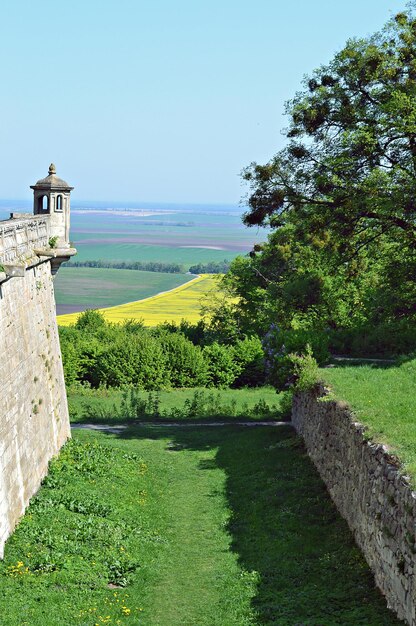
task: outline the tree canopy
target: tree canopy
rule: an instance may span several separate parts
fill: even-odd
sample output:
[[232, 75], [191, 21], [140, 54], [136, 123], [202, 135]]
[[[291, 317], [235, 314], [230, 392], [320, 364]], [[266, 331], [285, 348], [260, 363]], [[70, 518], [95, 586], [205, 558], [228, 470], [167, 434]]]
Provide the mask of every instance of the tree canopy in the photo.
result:
[[296, 226], [298, 235], [307, 238], [317, 234], [330, 233], [332, 242], [339, 252], [350, 256], [380, 237], [386, 236], [396, 241], [399, 237], [405, 246], [416, 244], [416, 20], [410, 8], [390, 21], [383, 31], [365, 39], [350, 40], [328, 65], [320, 67], [304, 83], [304, 88], [286, 105], [290, 123], [286, 131], [287, 145], [266, 165], [253, 164], [244, 171], [244, 179], [250, 183], [249, 208], [243, 219], [247, 225], [269, 225], [276, 228], [289, 220]]
[[223, 307], [213, 314], [212, 321], [229, 333], [231, 317], [238, 332], [273, 337], [272, 342], [277, 353], [289, 345], [297, 349], [308, 342], [324, 355], [324, 343], [336, 352], [391, 354], [416, 348], [416, 32], [415, 2], [407, 10], [395, 16], [382, 31], [364, 39], [353, 39], [329, 62], [304, 79], [303, 87], [287, 105], [288, 126], [285, 131], [286, 145], [266, 164], [253, 163], [243, 171], [243, 177], [249, 186], [248, 209], [243, 218], [247, 226], [266, 226], [270, 229], [266, 243], [256, 245], [248, 257], [235, 259], [223, 281], [223, 287], [235, 298], [232, 311]]

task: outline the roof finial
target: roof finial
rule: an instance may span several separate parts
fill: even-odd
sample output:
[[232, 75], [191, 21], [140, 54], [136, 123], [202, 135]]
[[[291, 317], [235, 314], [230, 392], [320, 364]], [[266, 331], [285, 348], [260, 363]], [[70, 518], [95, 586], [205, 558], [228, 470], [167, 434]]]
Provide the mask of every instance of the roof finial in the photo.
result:
[[54, 163], [51, 163], [49, 167], [49, 175], [56, 174], [56, 168]]

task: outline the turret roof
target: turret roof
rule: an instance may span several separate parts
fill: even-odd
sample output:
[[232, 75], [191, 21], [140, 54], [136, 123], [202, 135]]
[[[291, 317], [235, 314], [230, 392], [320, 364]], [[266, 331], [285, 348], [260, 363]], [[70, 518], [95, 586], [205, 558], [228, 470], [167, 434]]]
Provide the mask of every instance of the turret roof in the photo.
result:
[[56, 167], [52, 162], [49, 168], [49, 172], [48, 176], [42, 179], [38, 180], [36, 184], [31, 186], [30, 185], [31, 189], [51, 189], [72, 190], [73, 188], [67, 182], [60, 178], [56, 174]]

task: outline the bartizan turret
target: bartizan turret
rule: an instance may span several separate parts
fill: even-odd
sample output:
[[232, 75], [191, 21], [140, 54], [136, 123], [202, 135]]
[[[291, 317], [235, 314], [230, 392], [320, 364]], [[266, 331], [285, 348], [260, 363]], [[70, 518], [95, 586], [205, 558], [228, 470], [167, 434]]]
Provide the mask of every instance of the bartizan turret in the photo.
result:
[[69, 241], [70, 211], [70, 193], [74, 188], [56, 175], [56, 169], [55, 164], [51, 163], [47, 177], [38, 180], [36, 184], [31, 186], [34, 191], [34, 215], [50, 215], [50, 238], [56, 238], [56, 248], [70, 248]]
[[[36, 184], [31, 186], [34, 191], [34, 206], [33, 211], [34, 215], [44, 216], [48, 216], [49, 228], [49, 248], [47, 256], [51, 257], [52, 260], [51, 265], [52, 273], [55, 274], [60, 265], [71, 256], [77, 252], [71, 247], [69, 239], [70, 219], [70, 194], [74, 187], [70, 186], [67, 182], [57, 176], [55, 164], [51, 163], [48, 172], [48, 176], [42, 179], [38, 180]], [[45, 250], [36, 250], [42, 256]]]

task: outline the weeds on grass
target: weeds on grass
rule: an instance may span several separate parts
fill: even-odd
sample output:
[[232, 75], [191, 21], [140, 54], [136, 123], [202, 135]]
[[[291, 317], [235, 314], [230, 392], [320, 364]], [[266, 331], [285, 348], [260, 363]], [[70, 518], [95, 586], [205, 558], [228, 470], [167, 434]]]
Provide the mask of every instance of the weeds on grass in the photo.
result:
[[[141, 565], [140, 545], [146, 533], [134, 516], [123, 518], [123, 501], [111, 500], [111, 490], [108, 481], [109, 466], [118, 468], [112, 471], [112, 481], [123, 480], [142, 486], [144, 471], [148, 465], [138, 454], [93, 440], [71, 440], [64, 446], [59, 457], [50, 462], [49, 474], [43, 482], [43, 487], [31, 501], [29, 508], [9, 542], [5, 559], [0, 565], [0, 581], [3, 577], [3, 589], [14, 595], [17, 585], [27, 585], [25, 611], [29, 620], [21, 622], [15, 615], [1, 624], [56, 624], [55, 617], [48, 621], [29, 621], [37, 612], [36, 601], [43, 596], [45, 589], [64, 589], [71, 585], [76, 598], [67, 610], [68, 623], [81, 623], [89, 626], [98, 623], [122, 624], [129, 615], [138, 614], [139, 608], [129, 606], [127, 598], [116, 592], [109, 594], [109, 589], [125, 587], [137, 579]], [[83, 590], [88, 588], [95, 597], [95, 608], [84, 610], [78, 608], [86, 603]], [[107, 485], [106, 489], [96, 489], [96, 483]], [[84, 621], [78, 621], [76, 615], [77, 610]]]
[[[142, 419], [153, 420], [161, 419], [184, 420], [202, 418], [220, 418], [263, 419], [282, 418], [282, 405], [269, 404], [261, 397], [252, 408], [245, 402], [239, 410], [236, 400], [226, 401], [222, 400], [221, 394], [211, 391], [195, 390], [191, 398], [187, 398], [182, 405], [166, 409], [161, 408], [160, 392], [149, 392], [145, 398], [141, 392], [134, 389], [123, 392], [121, 403], [119, 407], [114, 404], [110, 406], [104, 402], [94, 404], [87, 402], [83, 403], [82, 419]], [[284, 403], [284, 413], [287, 414], [291, 399]]]

